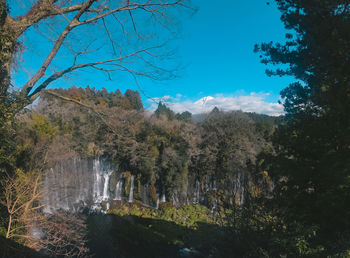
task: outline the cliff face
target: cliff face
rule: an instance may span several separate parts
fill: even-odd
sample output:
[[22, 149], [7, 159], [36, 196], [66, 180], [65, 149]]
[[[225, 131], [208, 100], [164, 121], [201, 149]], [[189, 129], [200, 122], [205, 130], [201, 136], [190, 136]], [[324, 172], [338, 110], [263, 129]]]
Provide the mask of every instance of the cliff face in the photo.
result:
[[[51, 213], [57, 210], [63, 210], [73, 212], [80, 212], [84, 210], [97, 211], [106, 211], [111, 208], [127, 203], [139, 202], [146, 206], [158, 208], [159, 203], [169, 202], [176, 206], [180, 206], [188, 204], [202, 204], [210, 207], [215, 211], [217, 201], [214, 197], [218, 189], [218, 184], [215, 179], [210, 182], [201, 182], [187, 177], [187, 188], [182, 191], [172, 191], [160, 185], [158, 188], [150, 185], [141, 183], [141, 178], [133, 175], [129, 172], [123, 172], [119, 170], [117, 166], [111, 166], [107, 160], [102, 158], [85, 158], [75, 157], [57, 162], [54, 167], [46, 171], [44, 178], [44, 212]], [[236, 195], [239, 203], [243, 203], [244, 193], [244, 174], [240, 172], [232, 183], [232, 194]]]

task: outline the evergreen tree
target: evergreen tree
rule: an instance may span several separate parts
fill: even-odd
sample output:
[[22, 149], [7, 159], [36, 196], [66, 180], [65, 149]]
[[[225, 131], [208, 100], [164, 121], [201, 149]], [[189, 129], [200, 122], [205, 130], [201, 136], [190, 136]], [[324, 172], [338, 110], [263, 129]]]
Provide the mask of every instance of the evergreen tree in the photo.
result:
[[141, 100], [140, 93], [138, 91], [134, 91], [129, 89], [125, 92], [124, 96], [128, 99], [130, 103], [132, 108], [138, 110], [143, 110], [143, 105]]
[[191, 122], [192, 120], [192, 114], [190, 112], [187, 111], [183, 112], [181, 114], [179, 113], [178, 112], [175, 116], [177, 120], [181, 120], [187, 122]]
[[165, 115], [169, 120], [173, 120], [175, 117], [175, 115], [173, 111], [164, 104], [161, 102], [159, 102], [158, 107], [155, 112], [155, 114], [158, 118], [161, 115]]
[[274, 161], [274, 172], [279, 175], [282, 180], [278, 190], [284, 216], [293, 220], [297, 219], [306, 225], [317, 224], [328, 239], [341, 235], [350, 230], [350, 223], [348, 219], [350, 215], [350, 145], [350, 117], [348, 113], [350, 109], [350, 33], [350, 3], [345, 0], [276, 0], [278, 7], [282, 14], [281, 18], [286, 28], [292, 32], [286, 35], [286, 43], [267, 43], [255, 46], [255, 51], [260, 53], [264, 64], [283, 65], [286, 69], [267, 70], [268, 75], [287, 75], [294, 76], [296, 81], [280, 92], [283, 98], [286, 115], [285, 120], [276, 132], [274, 140], [278, 154]]

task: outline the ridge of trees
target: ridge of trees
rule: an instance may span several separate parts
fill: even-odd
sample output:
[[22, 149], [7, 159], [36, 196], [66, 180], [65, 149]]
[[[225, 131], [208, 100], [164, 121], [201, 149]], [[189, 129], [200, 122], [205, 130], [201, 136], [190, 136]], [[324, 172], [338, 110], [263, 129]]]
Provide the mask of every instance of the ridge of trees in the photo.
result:
[[[189, 111], [177, 115], [161, 102], [157, 109], [151, 117], [146, 116], [138, 108], [142, 103], [133, 106], [136, 108], [129, 109], [127, 104], [120, 105], [121, 99], [128, 100], [129, 96], [140, 96], [137, 92], [130, 95], [122, 95], [118, 90], [114, 93], [109, 93], [104, 90], [98, 91], [89, 89], [73, 88], [71, 89], [58, 89], [47, 91], [58, 93], [62, 96], [68, 97], [90, 105], [105, 119], [105, 123], [99, 124], [93, 128], [89, 125], [98, 118], [79, 105], [69, 102], [63, 102], [58, 98], [45, 93], [34, 108], [54, 129], [57, 137], [71, 135], [72, 139], [68, 142], [78, 144], [72, 149], [81, 150], [83, 155], [110, 155], [112, 160], [118, 161], [125, 165], [125, 169], [137, 172], [145, 170], [148, 165], [153, 164], [145, 174], [153, 174], [146, 178], [154, 178], [149, 182], [155, 183], [155, 173], [161, 163], [164, 168], [166, 162], [161, 160], [167, 156], [169, 151], [173, 155], [180, 155], [177, 160], [184, 159], [183, 168], [189, 165], [191, 158], [195, 159], [200, 155], [201, 143], [204, 131], [211, 130], [217, 135], [220, 125], [223, 134], [230, 133], [232, 137], [236, 137], [237, 145], [242, 147], [252, 141], [256, 143], [247, 148], [247, 153], [255, 149], [259, 149], [252, 153], [251, 159], [258, 153], [262, 143], [266, 141], [262, 135], [266, 132], [257, 127], [255, 122], [247, 115], [241, 112], [224, 113], [219, 111], [214, 114], [209, 114], [206, 120], [198, 124], [194, 124]], [[270, 135], [273, 130], [274, 126], [267, 126]], [[247, 137], [245, 141], [238, 142], [241, 137]], [[175, 170], [170, 173], [175, 173], [177, 165], [173, 165]], [[267, 120], [262, 116], [261, 122]], [[240, 159], [234, 155], [230, 158]], [[220, 121], [226, 121], [221, 126]], [[151, 152], [156, 156], [150, 157]], [[169, 163], [166, 167], [172, 167]], [[219, 146], [217, 142], [213, 145]]]
[[140, 92], [128, 89], [123, 95], [119, 89], [114, 92], [108, 92], [104, 87], [100, 90], [88, 86], [85, 88], [79, 88], [72, 86], [71, 88], [65, 89], [60, 88], [56, 89], [51, 89], [44, 92], [46, 93], [45, 98], [49, 98], [51, 93], [73, 100], [79, 101], [79, 102], [96, 107], [100, 106], [113, 107], [118, 107], [126, 110], [133, 109], [139, 111], [143, 111], [143, 105], [141, 99]]

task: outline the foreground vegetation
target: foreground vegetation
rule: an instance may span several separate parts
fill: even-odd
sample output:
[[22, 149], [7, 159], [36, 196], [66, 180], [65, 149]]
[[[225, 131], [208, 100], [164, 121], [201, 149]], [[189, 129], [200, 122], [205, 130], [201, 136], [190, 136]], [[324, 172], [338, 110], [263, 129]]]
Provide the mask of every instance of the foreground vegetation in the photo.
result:
[[[128, 91], [123, 95], [119, 92], [109, 93], [104, 90], [74, 88], [66, 90], [59, 89], [45, 92], [36, 106], [18, 113], [12, 124], [15, 135], [14, 139], [13, 170], [14, 176], [7, 175], [3, 180], [3, 227], [6, 237], [15, 239], [38, 250], [47, 245], [47, 239], [38, 246], [31, 232], [31, 224], [39, 225], [49, 232], [57, 228], [53, 222], [65, 223], [64, 232], [84, 232], [77, 227], [69, 228], [69, 222], [37, 215], [44, 206], [42, 198], [45, 194], [41, 186], [43, 172], [58, 162], [75, 156], [88, 157], [102, 156], [118, 166], [127, 178], [134, 174], [136, 183], [134, 200], [140, 200], [140, 185], [148, 185], [151, 197], [150, 204], [154, 206], [157, 201], [157, 196], [164, 188], [168, 201], [173, 193], [181, 193], [187, 189], [195, 196], [193, 184], [198, 184], [198, 190], [206, 195], [189, 201], [201, 203], [206, 206], [162, 207], [159, 211], [150, 209], [125, 206], [114, 212], [119, 215], [132, 215], [172, 222], [182, 227], [195, 228], [198, 223], [212, 224], [216, 227], [236, 227], [243, 199], [248, 198], [249, 193], [259, 198], [271, 194], [268, 187], [272, 182], [267, 172], [255, 174], [257, 154], [263, 150], [270, 153], [273, 149], [267, 139], [275, 128], [275, 119], [267, 116], [237, 112], [224, 113], [215, 108], [210, 114], [203, 115], [201, 122], [195, 124], [190, 113], [175, 114], [161, 103], [153, 116], [145, 116], [138, 92]], [[79, 254], [84, 251], [86, 237], [80, 235], [81, 246], [68, 241], [69, 235], [59, 239], [65, 242], [62, 246], [73, 246], [74, 254]], [[180, 194], [177, 206], [184, 204], [185, 200]], [[82, 224], [75, 217], [70, 222], [76, 225]], [[9, 196], [17, 196], [19, 200], [8, 198]], [[62, 244], [49, 242], [50, 246]], [[37, 192], [32, 191], [37, 184]], [[13, 218], [17, 223], [11, 223]], [[66, 254], [64, 248], [61, 254]], [[205, 233], [199, 235], [204, 238]], [[17, 205], [22, 208], [13, 208]]]
[[[84, 89], [57, 90], [42, 92], [41, 104], [36, 109], [24, 110], [20, 108], [26, 103], [26, 96], [9, 90], [8, 84], [1, 88], [0, 120], [1, 222], [1, 234], [21, 244], [36, 248], [35, 242], [28, 241], [32, 219], [57, 230], [57, 225], [77, 224], [50, 217], [40, 217], [42, 193], [38, 193], [42, 173], [57, 161], [76, 155], [89, 156], [105, 156], [154, 188], [153, 194], [164, 187], [168, 193], [183, 190], [191, 180], [198, 180], [202, 189], [208, 182], [217, 181], [217, 188], [202, 206], [194, 205], [176, 208], [170, 205], [161, 206], [159, 210], [147, 209], [137, 205], [120, 207], [104, 217], [107, 232], [104, 239], [108, 252], [119, 252], [124, 256], [136, 256], [151, 245], [153, 255], [176, 254], [184, 247], [194, 251], [190, 255], [254, 257], [349, 257], [350, 215], [350, 138], [350, 106], [349, 25], [350, 7], [348, 1], [294, 1], [276, 0], [284, 23], [292, 33], [286, 35], [286, 43], [268, 43], [255, 46], [264, 63], [288, 65], [285, 70], [267, 71], [271, 75], [293, 75], [297, 81], [282, 91], [286, 115], [280, 120], [239, 112], [225, 113], [215, 109], [199, 123], [194, 123], [189, 113], [175, 114], [161, 103], [153, 116], [145, 116], [137, 92], [129, 91], [123, 95], [119, 92], [109, 93], [104, 90]], [[77, 255], [87, 255], [71, 240], [77, 229], [67, 228], [68, 235], [60, 240]], [[239, 175], [243, 175], [243, 190], [238, 194], [234, 185]], [[62, 246], [62, 242], [47, 242], [39, 247], [55, 250], [54, 245]], [[90, 228], [89, 233], [84, 235], [94, 239], [94, 235], [100, 227]], [[9, 81], [6, 72], [2, 74], [1, 84]], [[213, 200], [217, 200], [217, 210], [211, 214]], [[8, 63], [8, 58], [2, 57], [1, 63]], [[98, 253], [98, 246], [91, 246], [92, 250]]]

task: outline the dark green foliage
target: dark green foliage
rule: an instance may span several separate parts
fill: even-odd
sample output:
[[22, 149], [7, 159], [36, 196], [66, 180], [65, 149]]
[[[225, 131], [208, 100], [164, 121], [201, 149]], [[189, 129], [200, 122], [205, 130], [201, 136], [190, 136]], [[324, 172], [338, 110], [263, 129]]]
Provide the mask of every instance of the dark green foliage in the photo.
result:
[[280, 123], [283, 118], [282, 116], [278, 117], [272, 117], [267, 115], [254, 113], [247, 113], [248, 116], [255, 122], [256, 126], [256, 128], [262, 136], [263, 135], [266, 139], [270, 139], [270, 137], [273, 133], [278, 124]]
[[[349, 61], [350, 53], [350, 6], [348, 1], [322, 1], [318, 0], [304, 1], [276, 0], [282, 14], [281, 18], [286, 28], [291, 30], [293, 34], [288, 34], [286, 43], [267, 43], [255, 47], [263, 56], [262, 62], [268, 64], [278, 64], [287, 65], [287, 69], [268, 70], [268, 74], [275, 75], [291, 75], [296, 78], [296, 82], [291, 84], [281, 92], [284, 102], [286, 117], [274, 136], [274, 142], [278, 151], [277, 156], [272, 162], [273, 171], [278, 178], [282, 179], [276, 190], [282, 214], [289, 222], [296, 220], [307, 227], [315, 223], [320, 228], [314, 244], [318, 241], [326, 247], [325, 254], [334, 254], [348, 248], [350, 243], [339, 241], [350, 232], [350, 224], [348, 218], [350, 214], [349, 204], [350, 200], [350, 117], [348, 113], [350, 109], [350, 65]], [[342, 242], [343, 246], [336, 244]]]
[[[233, 245], [232, 238], [226, 228], [220, 226], [214, 222], [215, 215], [211, 214], [209, 209], [200, 205], [187, 205], [180, 208], [175, 207], [169, 203], [161, 205], [158, 210], [147, 208], [137, 204], [127, 205], [115, 210], [104, 216], [91, 216], [88, 220], [91, 239], [91, 249], [95, 252], [97, 256], [107, 256], [114, 255], [132, 257], [228, 257], [228, 254], [240, 254], [240, 257], [253, 252], [253, 250], [246, 251], [247, 247], [238, 246], [238, 241], [236, 240], [237, 246]], [[147, 254], [143, 250], [148, 250]]]
[[[108, 92], [104, 87], [102, 90], [98, 90], [89, 86], [85, 88], [77, 88], [76, 86], [72, 86], [72, 87], [68, 89], [63, 89], [61, 88], [50, 91], [64, 97], [70, 98], [92, 106], [98, 106], [106, 108], [117, 107], [121, 108], [125, 110], [133, 110], [143, 111], [143, 106], [139, 92], [130, 90], [127, 90], [123, 96], [119, 89], [114, 92]], [[45, 91], [43, 91], [43, 95], [45, 95], [45, 98], [52, 99], [52, 96], [45, 94]]]
[[140, 93], [137, 91], [133, 91], [129, 89], [125, 92], [125, 94], [124, 95], [126, 99], [128, 99], [130, 103], [132, 108], [138, 110], [143, 110], [143, 105], [141, 100]]
[[[126, 216], [106, 215], [104, 216], [91, 216], [88, 221], [89, 229], [90, 227], [91, 249], [98, 257], [202, 257], [225, 257], [233, 251], [226, 241], [227, 237], [222, 229], [216, 225], [198, 222], [197, 230], [179, 225], [173, 222], [160, 219], [145, 218], [130, 215]], [[191, 249], [190, 254], [180, 250], [185, 248]]]
[[181, 113], [178, 113], [176, 114], [175, 117], [177, 120], [181, 120], [187, 122], [191, 122], [192, 120], [192, 114], [190, 112], [186, 111], [180, 114]]
[[14, 141], [15, 136], [14, 123], [14, 117], [18, 109], [19, 104], [23, 102], [20, 95], [16, 91], [9, 92], [10, 84], [10, 73], [9, 75], [11, 59], [17, 49], [17, 45], [13, 41], [13, 32], [8, 28], [4, 26], [6, 18], [8, 12], [8, 8], [5, 1], [1, 0], [0, 3], [0, 177], [3, 177], [4, 170], [11, 174], [15, 160], [16, 145]]
[[26, 247], [12, 240], [4, 238], [4, 237], [0, 235], [0, 253], [1, 257], [17, 257], [30, 258], [47, 257], [49, 257], [38, 253], [32, 249]]
[[203, 141], [200, 148], [204, 151], [203, 152], [200, 157], [203, 163], [200, 165], [203, 166], [200, 173], [206, 173], [209, 177], [215, 175], [215, 178], [221, 179], [233, 172], [246, 171], [248, 162], [255, 162], [255, 156], [259, 153], [265, 142], [263, 138], [257, 131], [256, 125], [252, 119], [250, 119], [248, 115], [239, 111], [225, 113], [214, 109], [203, 122], [199, 124], [202, 130], [202, 135]]
[[0, 3], [0, 99], [4, 99], [10, 86], [10, 68], [12, 60], [13, 55], [19, 50], [19, 44], [16, 42], [14, 32], [11, 28], [5, 26], [4, 27], [8, 11], [8, 7], [5, 0], [1, 0]]
[[169, 120], [173, 120], [175, 117], [175, 113], [169, 108], [164, 104], [161, 102], [159, 102], [158, 107], [155, 111], [155, 115], [158, 117], [162, 115], [165, 115]]

